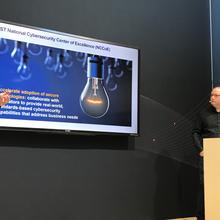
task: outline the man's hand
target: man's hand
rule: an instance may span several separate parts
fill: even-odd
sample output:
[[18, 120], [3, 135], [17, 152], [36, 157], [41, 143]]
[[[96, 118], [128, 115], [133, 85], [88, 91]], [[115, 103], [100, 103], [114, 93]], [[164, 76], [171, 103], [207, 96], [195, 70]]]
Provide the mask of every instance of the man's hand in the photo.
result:
[[204, 156], [204, 151], [203, 150], [198, 154], [202, 157]]
[[0, 106], [2, 106], [6, 104], [10, 101], [10, 92], [6, 91], [2, 93], [0, 93]]

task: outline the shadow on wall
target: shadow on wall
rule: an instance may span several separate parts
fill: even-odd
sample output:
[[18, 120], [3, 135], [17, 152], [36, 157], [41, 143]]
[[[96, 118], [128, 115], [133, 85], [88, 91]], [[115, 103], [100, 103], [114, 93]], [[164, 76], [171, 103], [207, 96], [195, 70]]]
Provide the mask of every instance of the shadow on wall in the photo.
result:
[[163, 151], [162, 154], [167, 156], [158, 155], [158, 156], [155, 162], [155, 172], [156, 180], [154, 206], [154, 216], [156, 220], [161, 220], [171, 218], [177, 218], [191, 216], [195, 216], [196, 210], [196, 202], [198, 187], [198, 169], [193, 167], [177, 161], [170, 158], [167, 151]]
[[[140, 136], [135, 139], [135, 148], [140, 150], [149, 151], [169, 157], [197, 167], [197, 159], [196, 150], [193, 146], [192, 138], [191, 133], [193, 125], [193, 122], [186, 116], [181, 115], [169, 108], [145, 96], [141, 96], [140, 101]], [[190, 113], [193, 115], [195, 113]]]

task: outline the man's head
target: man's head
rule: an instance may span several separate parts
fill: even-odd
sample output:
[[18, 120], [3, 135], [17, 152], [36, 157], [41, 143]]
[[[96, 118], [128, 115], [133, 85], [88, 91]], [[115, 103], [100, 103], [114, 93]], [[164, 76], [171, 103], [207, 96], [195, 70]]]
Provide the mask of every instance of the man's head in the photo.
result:
[[216, 86], [218, 87], [214, 87], [211, 92], [210, 98], [210, 102], [213, 107], [218, 111], [220, 111], [220, 86]]

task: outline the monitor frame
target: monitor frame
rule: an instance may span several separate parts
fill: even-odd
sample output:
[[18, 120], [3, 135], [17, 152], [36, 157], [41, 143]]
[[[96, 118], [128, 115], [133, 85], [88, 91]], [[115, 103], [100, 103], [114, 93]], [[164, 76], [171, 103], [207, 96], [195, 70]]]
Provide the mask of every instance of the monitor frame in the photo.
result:
[[[0, 129], [14, 131], [18, 130], [19, 131], [27, 131], [42, 132], [57, 133], [88, 135], [121, 135], [125, 135], [138, 136], [139, 134], [139, 92], [140, 70], [140, 49], [136, 47], [132, 47], [124, 44], [107, 41], [102, 40], [84, 36], [71, 34], [69, 33], [57, 31], [45, 28], [43, 28], [12, 22], [7, 21], [3, 20], [0, 20], [0, 34], [1, 32], [2, 24], [16, 26], [26, 29], [32, 29], [30, 30], [40, 31], [51, 34], [64, 36], [70, 38], [78, 39], [80, 40], [91, 41], [95, 43], [100, 43], [106, 45], [111, 45], [113, 46], [126, 48], [136, 50], [137, 52], [137, 62], [136, 83], [135, 106], [131, 106], [131, 115], [134, 107], [135, 108], [136, 108], [135, 118], [136, 124], [135, 132], [124, 132], [105, 130], [106, 131], [98, 130], [89, 130], [73, 129], [43, 128], [23, 126], [1, 126]], [[130, 89], [133, 91], [134, 87], [133, 89]], [[87, 125], [90, 126], [90, 124]], [[132, 75], [133, 77], [133, 72]], [[7, 120], [9, 119], [4, 119]]]

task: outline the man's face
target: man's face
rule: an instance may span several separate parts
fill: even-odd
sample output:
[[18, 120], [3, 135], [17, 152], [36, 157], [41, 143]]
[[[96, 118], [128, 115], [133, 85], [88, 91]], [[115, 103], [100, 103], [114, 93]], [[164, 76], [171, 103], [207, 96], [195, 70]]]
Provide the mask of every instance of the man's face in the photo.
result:
[[210, 102], [212, 106], [216, 108], [217, 106], [219, 109], [220, 105], [220, 87], [215, 87], [217, 88], [213, 88], [212, 92], [211, 90]]

